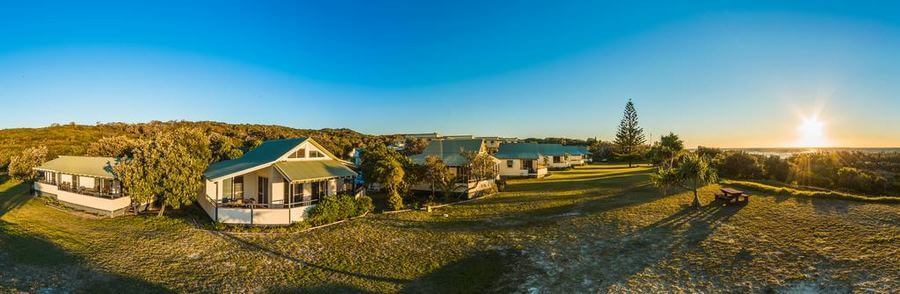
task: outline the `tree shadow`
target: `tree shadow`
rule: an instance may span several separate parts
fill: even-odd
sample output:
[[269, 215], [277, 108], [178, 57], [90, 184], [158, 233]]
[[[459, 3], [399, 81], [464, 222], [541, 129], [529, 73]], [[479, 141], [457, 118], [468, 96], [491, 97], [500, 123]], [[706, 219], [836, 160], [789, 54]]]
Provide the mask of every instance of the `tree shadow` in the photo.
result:
[[466, 257], [443, 266], [405, 285], [401, 293], [507, 293], [514, 292], [520, 281], [511, 279], [507, 273], [523, 264], [521, 254], [514, 250], [509, 249], [505, 250], [480, 251]]
[[239, 245], [248, 250], [262, 253], [275, 258], [283, 259], [292, 263], [321, 270], [326, 272], [348, 276], [377, 282], [383, 282], [399, 284], [403, 284], [410, 281], [406, 279], [377, 276], [343, 270], [308, 262], [272, 249], [235, 237], [230, 234], [216, 232], [216, 234]]
[[106, 293], [166, 293], [170, 291], [162, 287], [136, 278], [103, 271], [88, 267], [86, 261], [81, 257], [74, 255], [45, 239], [29, 233], [15, 224], [0, 221], [0, 268], [4, 268], [4, 273], [0, 273], [0, 277], [13, 288], [25, 291], [32, 291], [36, 289], [43, 291]]
[[328, 283], [323, 285], [313, 285], [297, 287], [275, 287], [267, 290], [270, 292], [277, 293], [376, 293], [376, 292], [351, 285], [340, 283]]
[[[0, 278], [12, 288], [27, 291], [46, 291], [106, 293], [164, 293], [169, 291], [162, 287], [136, 278], [99, 270], [89, 267], [83, 258], [72, 253], [14, 223], [0, 220], [0, 269]], [[0, 193], [0, 217], [23, 206], [31, 199], [29, 183], [22, 182], [10, 187]]]
[[620, 283], [626, 283], [630, 277], [674, 255], [676, 251], [683, 250], [692, 251], [701, 250], [699, 244], [706, 239], [723, 223], [742, 209], [744, 205], [730, 205], [719, 201], [715, 201], [698, 209], [687, 207], [676, 213], [631, 233], [615, 238], [616, 242], [599, 249], [602, 253], [595, 255], [600, 257], [597, 263], [616, 270], [608, 272], [600, 272], [599, 277], [605, 286]]
[[27, 183], [23, 182], [6, 189], [5, 191], [0, 192], [0, 217], [24, 205], [27, 201], [31, 199], [31, 195], [29, 193], [30, 187]]

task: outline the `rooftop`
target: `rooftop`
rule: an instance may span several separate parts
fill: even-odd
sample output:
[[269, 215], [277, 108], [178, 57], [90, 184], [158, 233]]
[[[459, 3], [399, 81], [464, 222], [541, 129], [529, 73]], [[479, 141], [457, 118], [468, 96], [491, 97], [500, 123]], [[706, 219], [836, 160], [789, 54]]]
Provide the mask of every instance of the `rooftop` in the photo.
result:
[[76, 175], [111, 179], [116, 178], [111, 167], [117, 163], [117, 158], [107, 157], [70, 156], [59, 156], [59, 157], [44, 163], [35, 169], [40, 170], [44, 170]]

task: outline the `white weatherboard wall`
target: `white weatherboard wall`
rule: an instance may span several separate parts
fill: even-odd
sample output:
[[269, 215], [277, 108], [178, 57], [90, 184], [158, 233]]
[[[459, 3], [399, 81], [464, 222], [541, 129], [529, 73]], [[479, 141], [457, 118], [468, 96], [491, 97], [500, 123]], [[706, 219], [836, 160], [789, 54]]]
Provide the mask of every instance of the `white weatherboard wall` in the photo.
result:
[[506, 159], [500, 159], [499, 170], [499, 174], [502, 176], [532, 176], [541, 177], [545, 176], [548, 172], [547, 168], [543, 167], [536, 170], [536, 175], [530, 174], [528, 169], [524, 167], [524, 160], [518, 159], [511, 159], [513, 163], [512, 167], [509, 167]]
[[[499, 172], [501, 176], [528, 176], [528, 170], [523, 168], [523, 163], [521, 159], [501, 159], [500, 168]], [[512, 167], [509, 168], [508, 161], [512, 161]]]

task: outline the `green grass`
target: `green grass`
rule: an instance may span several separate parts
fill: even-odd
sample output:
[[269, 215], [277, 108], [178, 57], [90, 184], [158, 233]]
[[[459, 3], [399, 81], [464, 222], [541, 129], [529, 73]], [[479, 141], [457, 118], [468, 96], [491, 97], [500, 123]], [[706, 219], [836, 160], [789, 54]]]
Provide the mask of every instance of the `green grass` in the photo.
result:
[[124, 292], [183, 292], [292, 291], [346, 292], [526, 292], [533, 288], [545, 292], [589, 292], [627, 290], [657, 292], [753, 292], [812, 289], [882, 291], [900, 288], [900, 253], [900, 207], [888, 204], [793, 196], [757, 191], [747, 205], [726, 205], [712, 201], [715, 184], [702, 190], [703, 209], [688, 209], [692, 194], [685, 192], [664, 196], [648, 185], [648, 167], [627, 168], [621, 165], [594, 165], [556, 173], [545, 179], [510, 179], [507, 190], [491, 197], [430, 212], [419, 211], [385, 215], [378, 214], [302, 234], [230, 235], [197, 229], [206, 225], [204, 216], [190, 210], [169, 217], [133, 216], [111, 219], [94, 219], [55, 209], [27, 196], [27, 186], [7, 181], [0, 189], [0, 289], [35, 291], [46, 288], [74, 291]]

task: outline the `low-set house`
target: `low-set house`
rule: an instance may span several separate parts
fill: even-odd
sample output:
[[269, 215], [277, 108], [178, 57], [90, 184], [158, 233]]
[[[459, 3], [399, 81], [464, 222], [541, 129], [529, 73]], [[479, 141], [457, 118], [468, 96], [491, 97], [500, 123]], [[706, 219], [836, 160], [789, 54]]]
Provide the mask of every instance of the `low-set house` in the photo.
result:
[[95, 214], [110, 216], [119, 216], [128, 211], [132, 204], [131, 198], [124, 194], [120, 183], [113, 172], [113, 166], [118, 162], [113, 157], [60, 156], [35, 168], [39, 176], [34, 184], [35, 195], [49, 197], [69, 207]]
[[565, 146], [560, 144], [540, 144], [541, 154], [547, 157], [547, 163], [550, 168], [557, 169], [562, 169], [569, 168], [573, 166], [572, 159], [571, 160], [572, 151]]
[[198, 202], [214, 221], [229, 224], [268, 225], [285, 225], [301, 221], [308, 217], [309, 212], [321, 198], [327, 195], [346, 194], [356, 196], [363, 192], [354, 181], [358, 174], [347, 166], [351, 164], [339, 159], [311, 138], [296, 138], [266, 141], [240, 158], [220, 162], [210, 165], [204, 173], [205, 189], [199, 196]]
[[[487, 148], [483, 140], [479, 139], [440, 139], [436, 140], [432, 140], [420, 154], [410, 156], [411, 161], [416, 164], [424, 165], [428, 157], [434, 156], [442, 159], [444, 163], [450, 170], [451, 175], [461, 175], [464, 179], [458, 184], [454, 192], [465, 193], [467, 197], [471, 197], [479, 195], [491, 190], [496, 189], [496, 181], [498, 177], [490, 178], [479, 178], [471, 177], [471, 174], [467, 167], [467, 159], [465, 154], [469, 153], [478, 154], [487, 154]], [[433, 188], [431, 183], [422, 182], [412, 186], [412, 190], [427, 191], [431, 191]], [[499, 170], [499, 160], [491, 156], [495, 164], [494, 168]]]
[[568, 158], [571, 165], [576, 166], [580, 166], [585, 164], [589, 159], [590, 153], [585, 146], [568, 145], [563, 147], [568, 151]]
[[499, 146], [499, 150], [493, 155], [501, 161], [499, 170], [500, 176], [511, 177], [533, 177], [540, 178], [546, 176], [548, 172], [546, 163], [547, 157], [542, 154], [542, 144], [530, 143], [514, 143], [510, 144], [503, 144]]

